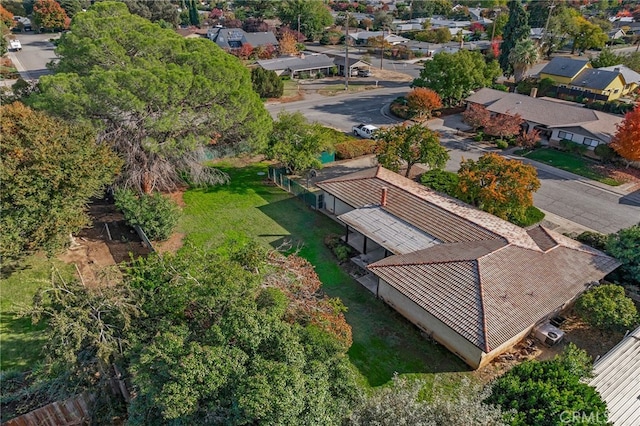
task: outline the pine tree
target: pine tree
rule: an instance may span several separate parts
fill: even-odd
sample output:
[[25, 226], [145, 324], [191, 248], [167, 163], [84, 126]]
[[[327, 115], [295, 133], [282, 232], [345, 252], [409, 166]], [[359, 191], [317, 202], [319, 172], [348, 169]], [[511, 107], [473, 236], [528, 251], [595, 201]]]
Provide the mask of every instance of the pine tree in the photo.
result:
[[509, 12], [509, 18], [503, 32], [503, 41], [501, 47], [501, 52], [499, 58], [499, 63], [505, 76], [509, 76], [513, 75], [513, 68], [509, 60], [510, 53], [519, 41], [526, 39], [530, 36], [530, 27], [528, 23], [528, 14], [524, 9], [520, 0], [510, 0], [508, 4]]
[[189, 3], [189, 20], [191, 25], [195, 26], [199, 26], [201, 22], [199, 13], [196, 5], [196, 1], [194, 0], [190, 0]]

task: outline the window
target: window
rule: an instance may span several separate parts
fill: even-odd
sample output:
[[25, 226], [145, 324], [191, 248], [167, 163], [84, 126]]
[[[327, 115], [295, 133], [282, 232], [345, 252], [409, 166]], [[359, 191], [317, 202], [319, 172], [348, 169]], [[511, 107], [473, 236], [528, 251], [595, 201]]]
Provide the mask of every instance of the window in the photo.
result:
[[583, 143], [585, 145], [587, 145], [591, 147], [595, 147], [599, 145], [599, 141], [594, 139], [586, 138], [584, 138]]
[[561, 131], [559, 131], [558, 134], [558, 136], [560, 139], [569, 140], [571, 141], [573, 137], [573, 135], [574, 134]]
[[617, 94], [619, 91], [619, 89], [614, 89], [614, 94]]

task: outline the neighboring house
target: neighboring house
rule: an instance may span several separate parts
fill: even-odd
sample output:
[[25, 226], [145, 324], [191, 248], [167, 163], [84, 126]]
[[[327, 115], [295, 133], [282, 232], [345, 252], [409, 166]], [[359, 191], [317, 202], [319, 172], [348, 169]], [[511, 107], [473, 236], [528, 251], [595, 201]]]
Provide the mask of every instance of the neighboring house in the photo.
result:
[[567, 95], [572, 97], [581, 96], [589, 100], [609, 101], [617, 99], [622, 96], [625, 85], [625, 81], [621, 73], [602, 69], [584, 68], [568, 85], [562, 84], [559, 85], [558, 95]]
[[595, 387], [598, 392], [606, 403], [608, 412], [608, 419], [615, 426], [635, 426], [640, 425], [640, 381], [638, 375], [638, 369], [640, 365], [640, 327], [626, 335], [621, 342], [594, 363], [593, 373], [595, 377], [590, 380], [589, 385]]
[[530, 38], [538, 42], [542, 40], [544, 37], [544, 28], [531, 28], [530, 31]]
[[303, 74], [310, 75], [321, 73], [327, 76], [335, 65], [334, 59], [324, 54], [303, 54], [298, 57], [281, 57], [273, 59], [261, 60], [256, 61], [256, 64], [266, 70], [270, 70], [274, 71], [279, 75], [287, 75], [296, 78], [301, 77]]
[[520, 115], [525, 122], [526, 130], [538, 129], [543, 137], [547, 138], [550, 145], [557, 145], [562, 140], [568, 140], [585, 145], [592, 151], [598, 144], [608, 144], [617, 130], [617, 126], [624, 118], [587, 108], [569, 102], [531, 97], [526, 95], [505, 92], [487, 88], [483, 88], [466, 99], [467, 103], [473, 103], [483, 105], [493, 114]]
[[255, 48], [257, 47], [270, 45], [274, 47], [278, 47], [278, 42], [273, 32], [264, 32], [248, 33], [241, 29], [237, 28], [224, 28], [217, 27], [208, 29], [207, 37], [219, 46], [226, 51], [240, 49], [243, 45], [248, 44]]
[[362, 254], [353, 260], [373, 273], [358, 280], [398, 312], [475, 369], [480, 368], [527, 336], [534, 326], [560, 313], [591, 285], [619, 266], [617, 261], [601, 252], [540, 226], [526, 230], [450, 197], [435, 192], [418, 183], [378, 166], [373, 168], [317, 183], [324, 192], [323, 205], [326, 212], [337, 217], [346, 226], [345, 241]]
[[622, 93], [623, 96], [630, 93], [634, 92], [640, 85], [640, 73], [636, 72], [623, 64], [606, 67], [598, 68], [601, 70], [611, 71], [616, 72], [621, 74], [625, 84]]
[[[348, 64], [349, 72], [348, 76], [354, 76], [359, 69], [370, 70], [371, 68], [371, 64], [365, 61], [360, 60], [355, 58], [349, 58]], [[345, 74], [345, 57], [341, 56], [333, 56], [334, 65], [337, 67], [337, 74], [344, 76]]]
[[581, 60], [565, 57], [554, 57], [539, 73], [539, 79], [549, 78], [555, 81], [558, 85], [563, 84], [570, 84], [580, 72], [587, 68], [592, 68], [592, 67], [588, 60]]
[[366, 45], [370, 38], [384, 36], [384, 40], [391, 45], [395, 45], [408, 42], [409, 39], [389, 33], [389, 31], [360, 31], [362, 32], [352, 33], [348, 35], [354, 40], [355, 44], [360, 45]]
[[196, 27], [188, 27], [186, 28], [180, 28], [176, 29], [176, 32], [186, 38], [200, 38], [207, 37], [208, 33], [208, 29], [200, 29]]
[[539, 73], [539, 79], [550, 78], [554, 81], [558, 89], [558, 95], [562, 97], [569, 97], [573, 98], [580, 97], [593, 101], [609, 101], [617, 99], [635, 88], [627, 83], [622, 73], [609, 68], [602, 68], [594, 69], [588, 61], [564, 57], [555, 57]]
[[607, 32], [607, 33], [609, 40], [614, 40], [622, 38], [626, 36], [626, 34], [623, 29], [617, 28], [618, 29], [615, 28], [611, 30]]
[[435, 29], [442, 27], [462, 29], [467, 28], [471, 25], [471, 21], [458, 21], [445, 19], [435, 18], [431, 18], [430, 21], [430, 28]]

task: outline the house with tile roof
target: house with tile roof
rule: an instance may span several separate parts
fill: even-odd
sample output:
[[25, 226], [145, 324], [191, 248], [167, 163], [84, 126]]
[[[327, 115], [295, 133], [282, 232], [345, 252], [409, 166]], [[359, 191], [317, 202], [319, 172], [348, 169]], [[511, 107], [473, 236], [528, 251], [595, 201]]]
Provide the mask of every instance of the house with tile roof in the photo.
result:
[[601, 252], [540, 226], [524, 229], [422, 185], [379, 166], [318, 183], [323, 192], [323, 209], [345, 225], [345, 241], [362, 254], [353, 259], [371, 273], [358, 280], [371, 291], [431, 337], [446, 347], [473, 368], [480, 368], [527, 336], [536, 325], [561, 312], [588, 288], [620, 265], [617, 261]]
[[485, 106], [493, 114], [520, 115], [526, 122], [525, 127], [527, 131], [537, 128], [546, 139], [545, 143], [555, 146], [562, 140], [569, 140], [586, 146], [593, 151], [597, 145], [609, 143], [617, 130], [617, 125], [623, 121], [622, 117], [586, 108], [578, 104], [550, 98], [537, 98], [525, 95], [500, 91], [488, 88], [482, 88], [467, 98], [467, 103], [473, 103]]

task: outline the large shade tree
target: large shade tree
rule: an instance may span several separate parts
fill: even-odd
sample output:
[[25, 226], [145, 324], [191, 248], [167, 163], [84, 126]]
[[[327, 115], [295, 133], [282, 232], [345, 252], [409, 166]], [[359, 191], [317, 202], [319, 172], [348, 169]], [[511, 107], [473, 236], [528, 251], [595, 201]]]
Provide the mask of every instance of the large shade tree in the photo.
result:
[[61, 58], [54, 75], [41, 78], [38, 92], [27, 100], [32, 105], [66, 119], [93, 123], [99, 130], [98, 141], [111, 146], [126, 162], [119, 184], [142, 191], [173, 189], [186, 175], [192, 183], [214, 184], [225, 180], [220, 173], [202, 166], [205, 150], [216, 150], [218, 154], [244, 152], [263, 148], [271, 126], [271, 120], [257, 94], [253, 91], [249, 72], [236, 58], [224, 52], [208, 40], [185, 39], [171, 30], [164, 29], [130, 13], [123, 3], [104, 2], [95, 4], [90, 10], [75, 17], [70, 32], [62, 36], [57, 52]]
[[444, 167], [449, 157], [447, 150], [440, 144], [439, 134], [425, 126], [417, 124], [411, 126], [403, 125], [381, 129], [376, 134], [377, 139], [376, 152], [378, 163], [393, 171], [398, 172], [402, 166], [406, 166], [405, 176], [409, 177], [413, 166], [417, 164], [424, 164], [434, 169], [440, 169]]
[[435, 55], [431, 61], [426, 61], [419, 78], [414, 80], [413, 86], [430, 88], [439, 94], [445, 105], [457, 105], [475, 89], [488, 86], [501, 74], [500, 67], [496, 61], [486, 62], [481, 53], [465, 50], [461, 50], [455, 53], [441, 52]]
[[[154, 256], [134, 262], [129, 266], [123, 284], [102, 289], [91, 289], [74, 282], [41, 291], [34, 300], [33, 318], [48, 320], [45, 365], [35, 375], [49, 380], [46, 392], [61, 398], [87, 389], [97, 397], [94, 424], [111, 424], [115, 415], [123, 416], [126, 409], [128, 424], [155, 425], [165, 424], [284, 425], [339, 425], [358, 395], [355, 378], [346, 353], [351, 343], [351, 330], [343, 315], [344, 307], [339, 299], [331, 299], [319, 292], [321, 284], [311, 264], [295, 255], [286, 257], [251, 243], [236, 242], [221, 246], [215, 253], [192, 248], [177, 255]], [[130, 403], [125, 407], [116, 403], [109, 384], [116, 374], [114, 366], [127, 377], [126, 385], [132, 393]], [[116, 412], [108, 413], [109, 405]]]
[[52, 118], [41, 112], [36, 112], [18, 102], [0, 107], [0, 131], [2, 135], [0, 173], [3, 188], [0, 192], [0, 208], [2, 212], [0, 223], [0, 254], [4, 266], [37, 250], [45, 250], [52, 253], [69, 242], [69, 235], [88, 223], [88, 218], [83, 209], [91, 197], [99, 194], [104, 187], [112, 181], [121, 163], [106, 145], [96, 145], [94, 129], [86, 126], [71, 125], [61, 120]]
[[[306, 37], [310, 39], [315, 39], [319, 38], [325, 28], [331, 25], [334, 20], [328, 7], [320, 0], [284, 0], [278, 4], [277, 14], [282, 23], [292, 29], [298, 30]], [[298, 21], [301, 25], [298, 29]]]
[[33, 17], [35, 25], [42, 31], [57, 31], [68, 28], [69, 23], [69, 19], [64, 9], [60, 5], [59, 3], [54, 0], [36, 0], [33, 6]]

